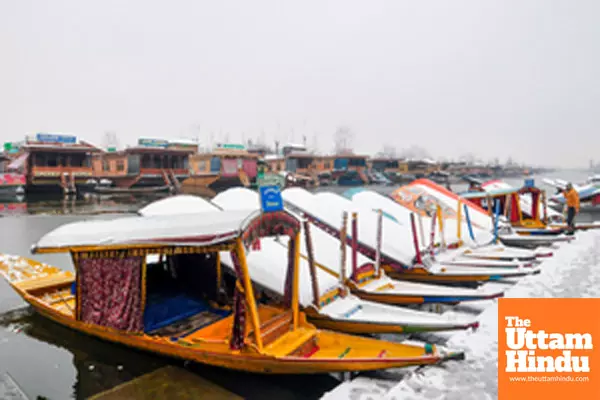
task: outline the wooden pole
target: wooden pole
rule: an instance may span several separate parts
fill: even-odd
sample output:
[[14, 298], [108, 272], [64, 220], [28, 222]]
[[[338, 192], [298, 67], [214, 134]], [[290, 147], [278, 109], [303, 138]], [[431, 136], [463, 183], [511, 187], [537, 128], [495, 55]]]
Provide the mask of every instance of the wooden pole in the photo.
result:
[[358, 259], [358, 240], [357, 238], [358, 234], [357, 217], [357, 213], [353, 211], [352, 216], [352, 279], [356, 278], [357, 271], [358, 265], [357, 267]]
[[294, 330], [296, 330], [298, 326], [299, 320], [299, 277], [300, 252], [300, 232], [298, 232], [292, 240], [294, 241], [294, 250], [293, 257], [294, 255], [293, 273], [292, 296], [293, 327]]
[[462, 236], [461, 238], [462, 230], [462, 206], [461, 208], [462, 203], [460, 198], [458, 199], [457, 218], [456, 216], [457, 224], [457, 232], [458, 246], [462, 246]]
[[446, 244], [444, 234], [444, 226], [442, 212], [441, 206], [438, 203], [436, 206], [437, 217], [439, 220], [440, 238], [441, 248], [444, 249], [446, 248]]
[[347, 235], [347, 225], [348, 213], [344, 210], [342, 218], [342, 224], [340, 232], [340, 284], [342, 288], [342, 292], [345, 294], [346, 269], [346, 257]]
[[[236, 246], [235, 250], [240, 264], [240, 268], [242, 272], [242, 279], [247, 307], [250, 314], [251, 320], [253, 326], [255, 341], [259, 351], [262, 351], [263, 347], [261, 335], [259, 318], [255, 299], [253, 289], [249, 275], [244, 246], [240, 237], [236, 241]], [[294, 303], [292, 297], [292, 308], [294, 308]], [[297, 303], [295, 305], [297, 308]]]
[[305, 240], [308, 253], [308, 259], [311, 277], [311, 281], [313, 294], [313, 303], [318, 310], [320, 307], [319, 301], [320, 299], [320, 293], [318, 285], [318, 281], [315, 262], [314, 258], [312, 242], [312, 238], [310, 234], [310, 224], [308, 220], [304, 219], [303, 223], [305, 236]]
[[423, 264], [422, 259], [419, 243], [418, 236], [416, 230], [415, 216], [414, 213], [411, 213], [410, 216], [413, 240], [416, 256], [416, 262], [421, 265]]
[[377, 227], [376, 250], [376, 256], [375, 265], [376, 273], [377, 277], [381, 277], [381, 257], [382, 237], [383, 212], [380, 208], [377, 212], [378, 217], [377, 220]]

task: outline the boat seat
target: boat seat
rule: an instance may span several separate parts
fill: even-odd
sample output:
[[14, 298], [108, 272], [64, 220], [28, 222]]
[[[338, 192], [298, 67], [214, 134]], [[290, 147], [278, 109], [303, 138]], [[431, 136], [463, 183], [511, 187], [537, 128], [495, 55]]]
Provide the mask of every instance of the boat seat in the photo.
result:
[[[266, 321], [260, 325], [260, 336], [262, 340], [263, 346], [267, 346], [285, 333], [289, 332], [292, 324], [293, 315], [291, 310], [278, 314]], [[254, 330], [250, 330], [248, 333], [248, 337], [254, 343]]]
[[279, 337], [274, 341], [265, 346], [265, 353], [277, 356], [285, 356], [292, 355], [303, 356], [308, 353], [312, 353], [317, 345], [315, 338], [316, 329], [300, 327], [294, 331], [286, 333], [286, 335]]
[[65, 285], [69, 285], [73, 283], [75, 279], [73, 275], [64, 273], [59, 274], [52, 274], [42, 277], [38, 277], [15, 283], [14, 286], [22, 290], [30, 292], [40, 289], [45, 289]]

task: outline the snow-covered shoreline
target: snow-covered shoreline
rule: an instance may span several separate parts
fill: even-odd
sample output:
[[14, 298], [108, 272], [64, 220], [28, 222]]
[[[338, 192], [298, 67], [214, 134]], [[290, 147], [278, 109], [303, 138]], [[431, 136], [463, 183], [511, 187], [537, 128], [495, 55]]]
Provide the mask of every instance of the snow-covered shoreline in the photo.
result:
[[[448, 340], [446, 347], [464, 349], [467, 357], [466, 361], [450, 362], [440, 366], [428, 367], [410, 375], [398, 383], [359, 377], [353, 381], [342, 383], [334, 390], [325, 394], [322, 399], [326, 400], [341, 399], [367, 399], [406, 400], [421, 399], [438, 400], [447, 399], [476, 400], [497, 398], [497, 374], [498, 326], [497, 321], [498, 307], [495, 301], [479, 315], [480, 327], [477, 331], [463, 331], [456, 334]], [[541, 265], [542, 273], [524, 278], [506, 291], [505, 297], [515, 298], [550, 297], [600, 297], [600, 231], [577, 232], [577, 239], [571, 243], [562, 245], [554, 253], [553, 257], [545, 260]]]

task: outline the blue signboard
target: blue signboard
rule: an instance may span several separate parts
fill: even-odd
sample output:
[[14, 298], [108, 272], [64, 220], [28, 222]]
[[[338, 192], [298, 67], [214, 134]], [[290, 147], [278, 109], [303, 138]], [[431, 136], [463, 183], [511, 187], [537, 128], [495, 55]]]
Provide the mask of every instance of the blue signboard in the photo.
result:
[[282, 196], [278, 186], [263, 186], [259, 188], [261, 204], [262, 211], [266, 213], [280, 211], [284, 209]]
[[75, 144], [77, 141], [77, 137], [70, 135], [52, 134], [46, 133], [36, 133], [36, 138], [37, 142], [52, 143]]
[[534, 187], [534, 179], [526, 179], [525, 182], [525, 187]]

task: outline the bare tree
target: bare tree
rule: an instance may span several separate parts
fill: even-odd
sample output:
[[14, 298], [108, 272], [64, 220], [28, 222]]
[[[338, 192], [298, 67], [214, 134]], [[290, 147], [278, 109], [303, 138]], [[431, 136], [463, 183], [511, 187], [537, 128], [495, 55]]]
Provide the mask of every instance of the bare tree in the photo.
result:
[[352, 153], [352, 145], [354, 134], [349, 127], [345, 126], [341, 126], [337, 128], [337, 129], [334, 135], [334, 152], [337, 154], [348, 153]]
[[403, 149], [400, 153], [400, 156], [404, 158], [411, 159], [421, 159], [430, 158], [430, 156], [427, 150], [422, 147], [415, 145], [413, 145], [407, 149]]
[[107, 131], [104, 133], [104, 137], [103, 144], [104, 148], [118, 148], [119, 144], [118, 138], [117, 137], [116, 132], [112, 131]]
[[384, 144], [381, 153], [380, 151], [381, 156], [391, 158], [396, 158], [397, 154], [397, 152], [396, 147], [390, 144]]

